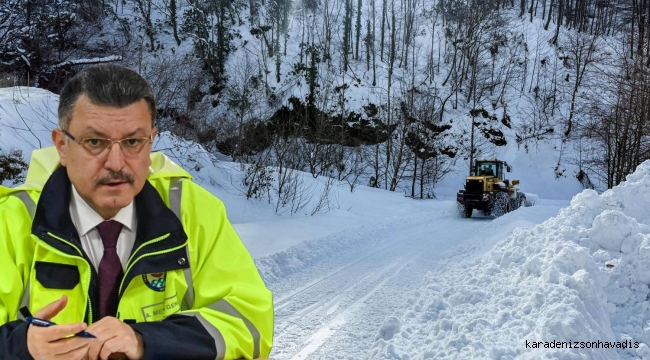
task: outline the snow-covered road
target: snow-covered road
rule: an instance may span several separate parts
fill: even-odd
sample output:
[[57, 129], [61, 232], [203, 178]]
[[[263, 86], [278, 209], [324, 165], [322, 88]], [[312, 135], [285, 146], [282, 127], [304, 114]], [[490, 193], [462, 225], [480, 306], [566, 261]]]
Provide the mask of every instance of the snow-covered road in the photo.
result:
[[[445, 210], [392, 219], [382, 223], [343, 230], [318, 241], [325, 243], [336, 243], [343, 238], [350, 239], [349, 245], [335, 248], [311, 266], [271, 284], [275, 299], [276, 320], [274, 346], [271, 359], [361, 359], [366, 358], [385, 320], [392, 316], [400, 316], [404, 313], [410, 294], [420, 286], [426, 273], [442, 271], [448, 262], [470, 257], [488, 245], [485, 240], [506, 235], [515, 226], [530, 226], [556, 214], [559, 206], [537, 207], [532, 221], [523, 221], [514, 213], [498, 220], [502, 225], [495, 229], [492, 218], [484, 217], [461, 219], [454, 213], [453, 202]], [[531, 214], [531, 207], [520, 211]]]

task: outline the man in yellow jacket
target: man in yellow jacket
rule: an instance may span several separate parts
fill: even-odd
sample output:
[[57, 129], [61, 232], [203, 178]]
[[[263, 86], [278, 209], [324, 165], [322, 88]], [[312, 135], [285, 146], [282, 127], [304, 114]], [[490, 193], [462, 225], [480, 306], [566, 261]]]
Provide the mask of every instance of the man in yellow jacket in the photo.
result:
[[[154, 126], [156, 108], [151, 86], [135, 72], [119, 66], [101, 65], [88, 68], [72, 78], [62, 91], [58, 110], [59, 128], [51, 133], [55, 147], [34, 151], [25, 184], [11, 189], [0, 187], [0, 359], [247, 359], [268, 357], [272, 346], [273, 320], [272, 294], [265, 286], [250, 256], [229, 222], [222, 202], [192, 181], [189, 174], [160, 153], [150, 153], [157, 130]], [[35, 316], [56, 324], [48, 327], [38, 327], [25, 321], [31, 310]], [[92, 334], [93, 338], [72, 335], [82, 331]]]

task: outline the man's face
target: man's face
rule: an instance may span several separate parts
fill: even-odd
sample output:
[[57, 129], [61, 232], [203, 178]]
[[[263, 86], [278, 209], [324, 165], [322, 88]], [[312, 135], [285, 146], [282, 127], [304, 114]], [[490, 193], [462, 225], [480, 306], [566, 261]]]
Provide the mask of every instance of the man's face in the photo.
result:
[[[68, 138], [59, 130], [54, 130], [52, 137], [60, 156], [60, 163], [66, 167], [69, 178], [82, 198], [99, 214], [106, 219], [114, 217], [119, 210], [130, 204], [143, 187], [146, 180], [151, 162], [150, 158], [151, 144], [147, 142], [137, 155], [129, 155], [122, 151], [120, 144], [115, 143], [97, 155], [93, 155], [78, 143]], [[144, 98], [124, 108], [94, 105], [83, 93], [76, 102], [68, 132], [78, 141], [89, 138], [97, 138], [119, 140], [126, 138], [155, 137], [156, 129], [152, 128], [150, 111]]]

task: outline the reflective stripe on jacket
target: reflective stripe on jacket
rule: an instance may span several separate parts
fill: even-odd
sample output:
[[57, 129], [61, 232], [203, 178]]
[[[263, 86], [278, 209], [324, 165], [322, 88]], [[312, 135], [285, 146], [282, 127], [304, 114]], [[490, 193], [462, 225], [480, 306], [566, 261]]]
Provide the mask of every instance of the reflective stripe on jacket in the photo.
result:
[[[161, 153], [153, 153], [150, 174], [143, 190], [135, 197], [138, 226], [135, 244], [126, 268], [119, 295], [118, 317], [142, 334], [146, 345], [145, 359], [230, 359], [268, 357], [272, 346], [273, 320], [272, 294], [265, 286], [250, 256], [229, 222], [222, 201], [191, 181], [191, 176]], [[90, 323], [97, 320], [97, 274], [84, 251], [68, 213], [71, 185], [64, 168], [59, 166], [58, 155], [54, 147], [34, 151], [25, 184], [14, 188], [0, 188], [0, 359], [29, 358], [26, 345], [26, 325], [18, 310], [24, 305], [34, 312], [64, 295], [68, 296], [68, 305], [52, 321], [59, 323], [85, 321]]]

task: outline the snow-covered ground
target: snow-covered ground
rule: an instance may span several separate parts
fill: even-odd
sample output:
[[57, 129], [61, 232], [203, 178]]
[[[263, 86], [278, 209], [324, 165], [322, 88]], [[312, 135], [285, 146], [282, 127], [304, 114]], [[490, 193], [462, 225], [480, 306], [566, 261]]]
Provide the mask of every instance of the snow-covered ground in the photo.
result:
[[[454, 202], [440, 201], [433, 204], [430, 209], [370, 225], [351, 228], [315, 241], [330, 249], [322, 252], [326, 255], [306, 271], [289, 275], [270, 284], [276, 298], [276, 325], [274, 359], [365, 359], [370, 353], [383, 351], [384, 343], [375, 344], [376, 339], [398, 337], [415, 339], [415, 334], [402, 333], [397, 325], [413, 304], [413, 300], [427, 273], [436, 278], [443, 277], [453, 261], [485, 252], [499, 239], [503, 239], [516, 226], [532, 226], [556, 214], [559, 209], [557, 205], [524, 208], [495, 221], [491, 218], [462, 219], [457, 216]], [[422, 344], [414, 342], [415, 348], [405, 348], [404, 354], [417, 351]], [[335, 248], [344, 239], [353, 243], [343, 249]], [[421, 329], [423, 324], [415, 325], [415, 330]], [[314, 247], [312, 251], [319, 251], [320, 247]], [[422, 334], [425, 340], [428, 334]], [[396, 356], [388, 358], [402, 359]]]
[[[536, 226], [516, 229], [505, 239], [495, 242], [502, 234], [491, 238], [494, 247], [482, 256], [473, 258], [462, 252], [455, 258], [460, 261], [442, 271], [428, 274], [421, 287], [408, 296], [406, 309], [400, 316], [384, 323], [371, 353], [371, 359], [475, 359], [480, 358], [503, 359], [517, 358], [526, 359], [552, 358], [561, 359], [581, 359], [650, 358], [650, 328], [648, 306], [650, 275], [650, 215], [647, 204], [650, 199], [650, 162], [645, 162], [621, 185], [600, 195], [589, 189], [573, 198], [570, 205], [551, 218]], [[496, 228], [538, 213], [541, 208], [525, 208], [493, 221], [490, 225]]]
[[[585, 191], [571, 199], [580, 189], [570, 178], [555, 179], [552, 171], [536, 171], [555, 161], [543, 151], [509, 154], [521, 163], [515, 165], [514, 174], [522, 180], [522, 190], [540, 195], [537, 204], [494, 219], [490, 217], [458, 218], [452, 197], [455, 191], [452, 181], [439, 193], [444, 200], [415, 201], [395, 193], [359, 186], [351, 193], [348, 185], [335, 183], [329, 194], [330, 212], [314, 212], [327, 182], [324, 178], [314, 179], [308, 174], [301, 174], [311, 197], [304, 208], [294, 214], [277, 215], [268, 200], [246, 200], [240, 184], [244, 173], [238, 164], [214, 160], [199, 147], [163, 133], [154, 145], [190, 171], [196, 180], [224, 201], [233, 224], [256, 261], [267, 284], [274, 292], [276, 307], [276, 333], [272, 359], [473, 359], [548, 358], [571, 359], [650, 358], [649, 288], [650, 280], [650, 209], [650, 163], [643, 164], [623, 184], [600, 195], [593, 191]], [[50, 130], [56, 126], [57, 95], [35, 88], [0, 89], [0, 149], [22, 149], [28, 159], [32, 149], [51, 145]], [[633, 348], [565, 348], [570, 346], [623, 345]], [[553, 341], [564, 342], [564, 348], [543, 348]]]

